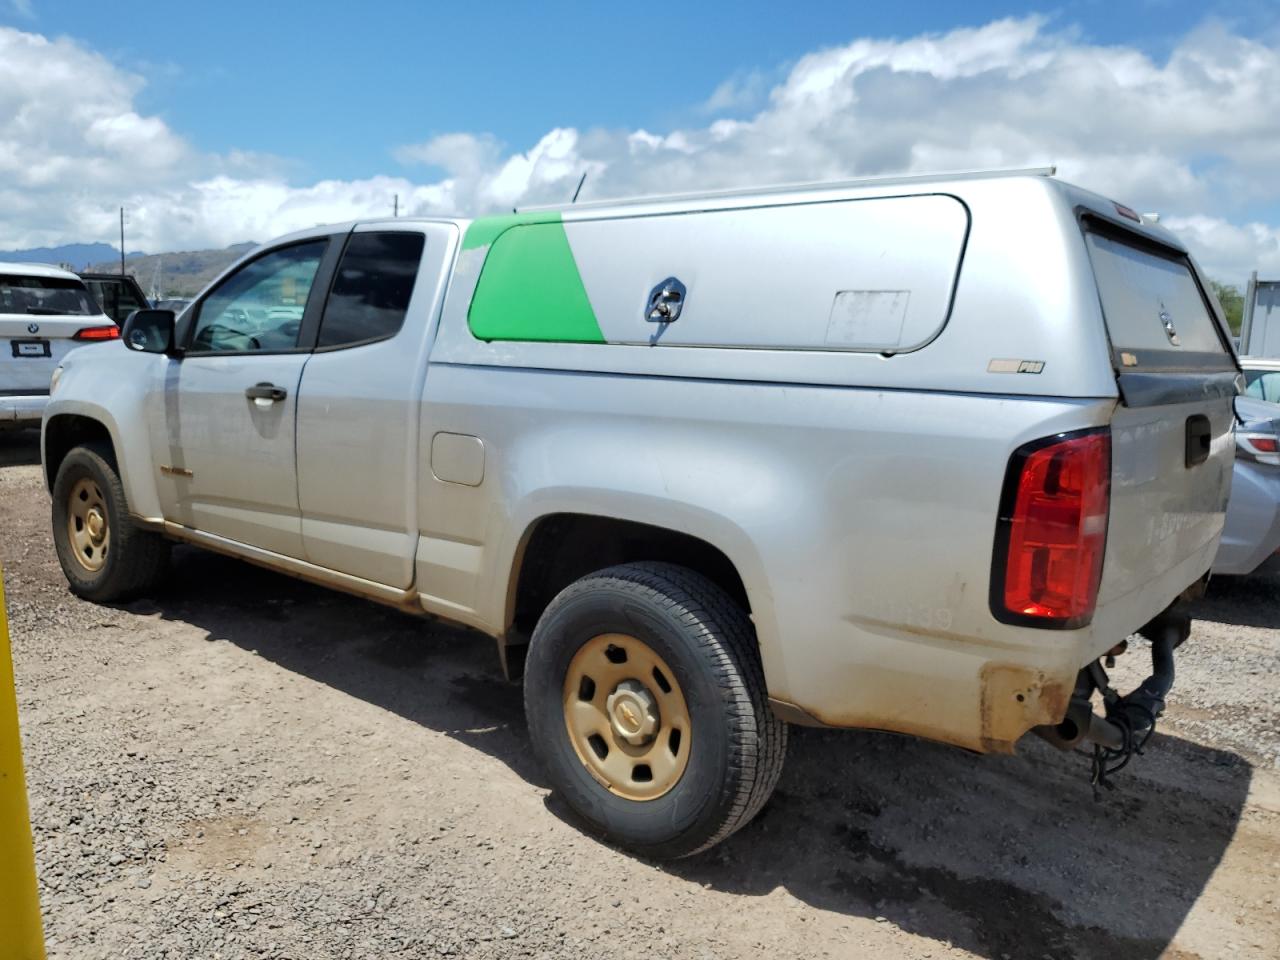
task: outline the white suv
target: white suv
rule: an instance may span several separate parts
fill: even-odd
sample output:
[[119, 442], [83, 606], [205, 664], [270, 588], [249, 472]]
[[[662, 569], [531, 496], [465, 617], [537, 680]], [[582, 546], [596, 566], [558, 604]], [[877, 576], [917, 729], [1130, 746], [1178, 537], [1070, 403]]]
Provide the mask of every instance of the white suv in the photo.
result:
[[53, 371], [70, 350], [81, 344], [119, 338], [119, 328], [102, 311], [79, 277], [72, 273], [45, 265], [0, 262], [0, 428], [38, 426], [48, 399]]

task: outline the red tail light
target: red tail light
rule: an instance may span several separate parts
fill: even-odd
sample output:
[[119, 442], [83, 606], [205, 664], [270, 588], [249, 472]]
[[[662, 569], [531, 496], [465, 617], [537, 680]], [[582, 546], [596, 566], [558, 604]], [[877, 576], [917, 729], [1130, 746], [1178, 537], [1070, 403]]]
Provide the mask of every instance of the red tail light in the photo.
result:
[[1010, 461], [1002, 497], [996, 539], [990, 597], [993, 615], [1003, 622], [1071, 630], [1089, 624], [1095, 609], [1103, 561], [1110, 502], [1111, 438], [1106, 428], [1044, 438], [1017, 449]]
[[80, 341], [100, 341], [120, 338], [120, 328], [113, 324], [111, 325], [82, 328], [74, 334], [73, 339]]
[[1266, 454], [1272, 454], [1280, 452], [1280, 442], [1275, 437], [1259, 436], [1252, 435], [1247, 438], [1249, 443], [1256, 451]]

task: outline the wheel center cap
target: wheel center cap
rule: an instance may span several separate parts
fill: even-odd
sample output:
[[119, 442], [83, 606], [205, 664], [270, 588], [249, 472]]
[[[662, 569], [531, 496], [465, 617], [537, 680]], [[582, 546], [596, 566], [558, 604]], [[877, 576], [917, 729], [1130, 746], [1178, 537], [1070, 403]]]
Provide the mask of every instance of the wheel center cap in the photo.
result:
[[657, 730], [659, 721], [656, 699], [639, 681], [627, 680], [620, 683], [607, 700], [607, 710], [615, 737], [633, 745], [642, 745], [653, 737]]
[[97, 540], [101, 539], [105, 530], [105, 519], [99, 510], [96, 507], [89, 510], [86, 517], [86, 526], [89, 534], [92, 539]]

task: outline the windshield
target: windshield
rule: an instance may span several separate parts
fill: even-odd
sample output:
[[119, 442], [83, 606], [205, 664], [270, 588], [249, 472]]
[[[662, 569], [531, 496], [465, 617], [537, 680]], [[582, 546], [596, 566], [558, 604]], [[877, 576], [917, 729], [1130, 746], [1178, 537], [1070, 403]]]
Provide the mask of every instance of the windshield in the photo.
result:
[[99, 309], [81, 281], [67, 278], [0, 274], [0, 313], [18, 314], [87, 316], [99, 314]]

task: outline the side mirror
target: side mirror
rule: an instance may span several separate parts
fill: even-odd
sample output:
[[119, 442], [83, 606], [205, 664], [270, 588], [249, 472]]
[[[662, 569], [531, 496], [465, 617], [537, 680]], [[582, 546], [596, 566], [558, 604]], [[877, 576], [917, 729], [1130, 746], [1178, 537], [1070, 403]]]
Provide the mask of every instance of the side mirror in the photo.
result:
[[121, 337], [128, 349], [143, 352], [174, 355], [177, 351], [174, 342], [175, 324], [175, 315], [173, 311], [161, 309], [137, 309], [130, 314], [124, 325]]

